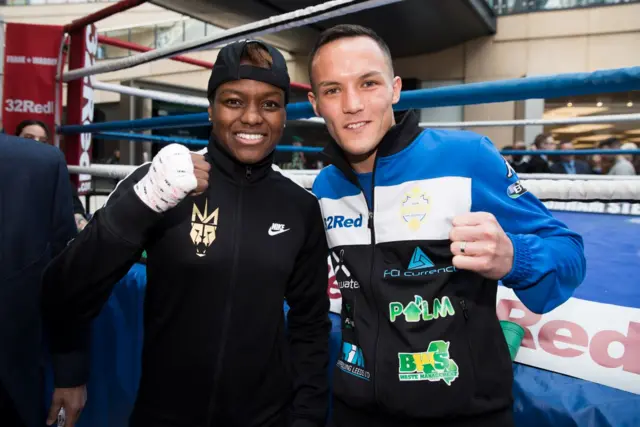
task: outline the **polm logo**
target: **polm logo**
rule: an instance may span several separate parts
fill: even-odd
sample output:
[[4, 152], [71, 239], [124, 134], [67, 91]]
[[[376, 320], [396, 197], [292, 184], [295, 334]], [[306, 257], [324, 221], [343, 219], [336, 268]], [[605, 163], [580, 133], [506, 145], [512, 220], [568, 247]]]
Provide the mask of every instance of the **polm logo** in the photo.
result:
[[191, 222], [191, 229], [190, 236], [192, 241], [196, 248], [196, 255], [199, 257], [204, 257], [207, 250], [215, 240], [218, 223], [219, 208], [216, 208], [212, 213], [208, 213], [208, 200], [205, 200], [204, 212], [200, 211], [195, 202], [194, 201]]
[[342, 351], [337, 363], [338, 368], [344, 372], [364, 380], [369, 381], [370, 379], [370, 373], [365, 368], [365, 362], [361, 348], [353, 344], [346, 342], [342, 342]]
[[455, 315], [455, 311], [453, 305], [447, 296], [440, 298], [434, 298], [430, 308], [429, 302], [424, 300], [421, 296], [415, 294], [414, 300], [405, 305], [400, 302], [391, 302], [389, 305], [389, 318], [392, 323], [396, 321], [403, 314], [406, 322], [410, 323], [414, 323], [422, 321], [429, 321]]

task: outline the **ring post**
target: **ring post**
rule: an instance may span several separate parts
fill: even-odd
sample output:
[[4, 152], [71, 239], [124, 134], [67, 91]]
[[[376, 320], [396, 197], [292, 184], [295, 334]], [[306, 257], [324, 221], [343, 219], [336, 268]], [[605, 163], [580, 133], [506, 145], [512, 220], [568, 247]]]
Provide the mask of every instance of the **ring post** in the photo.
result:
[[[94, 95], [93, 82], [94, 76], [88, 76], [83, 78], [74, 80], [68, 83], [67, 123], [71, 125], [88, 125], [93, 122], [94, 108]], [[69, 62], [69, 69], [73, 70], [95, 65], [98, 42], [98, 36], [95, 25], [92, 24], [72, 32], [70, 37], [71, 43]], [[92, 133], [87, 133], [65, 135], [66, 155], [68, 164], [88, 167], [91, 163], [91, 153]], [[77, 186], [79, 194], [86, 194], [91, 188], [91, 175], [85, 174], [80, 174], [72, 178]]]

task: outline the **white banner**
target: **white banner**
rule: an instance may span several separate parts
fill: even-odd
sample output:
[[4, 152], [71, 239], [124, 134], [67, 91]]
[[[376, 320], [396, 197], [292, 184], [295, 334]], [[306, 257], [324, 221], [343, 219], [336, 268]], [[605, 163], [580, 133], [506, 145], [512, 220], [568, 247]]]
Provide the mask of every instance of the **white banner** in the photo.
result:
[[570, 201], [566, 202], [556, 201], [549, 201], [543, 203], [549, 210], [556, 211], [584, 212], [595, 213], [604, 213], [618, 215], [633, 215], [640, 216], [640, 203], [634, 203], [612, 202], [608, 203], [598, 202], [588, 202]]
[[529, 311], [510, 289], [500, 286], [498, 290], [497, 313], [500, 320], [508, 320], [520, 324], [525, 330], [525, 336], [516, 358], [517, 362], [547, 370], [564, 374], [634, 393], [640, 395], [640, 309], [618, 306], [572, 298], [551, 312], [544, 315], [539, 315]]

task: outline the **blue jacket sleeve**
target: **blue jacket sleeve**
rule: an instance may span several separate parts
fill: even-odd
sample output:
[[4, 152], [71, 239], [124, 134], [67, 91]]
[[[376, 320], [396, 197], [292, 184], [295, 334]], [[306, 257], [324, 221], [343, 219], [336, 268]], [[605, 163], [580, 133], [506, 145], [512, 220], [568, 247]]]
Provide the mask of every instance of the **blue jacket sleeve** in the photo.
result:
[[515, 172], [487, 137], [478, 144], [472, 172], [472, 211], [482, 211], [492, 213], [496, 218], [513, 243], [514, 259], [512, 270], [501, 280], [504, 285], [513, 289], [522, 302], [533, 312], [542, 314], [551, 311], [571, 297], [574, 291], [583, 282], [586, 271], [586, 263], [582, 237], [569, 229], [560, 221], [554, 218], [542, 203], [522, 186]]

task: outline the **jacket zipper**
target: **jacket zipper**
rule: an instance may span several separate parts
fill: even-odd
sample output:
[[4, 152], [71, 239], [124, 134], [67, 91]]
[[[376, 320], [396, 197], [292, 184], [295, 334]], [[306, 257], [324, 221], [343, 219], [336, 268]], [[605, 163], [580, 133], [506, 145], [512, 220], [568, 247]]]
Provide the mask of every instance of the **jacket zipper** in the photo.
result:
[[465, 321], [466, 323], [469, 319], [466, 303], [464, 299], [461, 299], [459, 303], [463, 311], [463, 315], [465, 319]]
[[470, 335], [468, 329], [469, 315], [465, 299], [460, 299], [459, 303], [462, 309], [464, 320], [465, 318], [465, 325], [466, 339], [468, 347], [469, 353], [469, 359], [474, 380], [474, 382], [476, 377], [475, 368], [475, 364], [473, 358], [473, 350], [471, 346], [470, 339]]
[[[241, 182], [236, 205], [236, 215], [234, 215], [236, 219], [233, 242], [233, 262], [227, 302], [222, 323], [221, 342], [216, 363], [213, 381], [213, 389], [208, 410], [207, 427], [212, 427], [213, 418], [215, 411], [215, 405], [219, 391], [220, 384], [219, 384], [226, 344], [233, 301], [233, 293], [237, 279], [237, 273], [239, 261], [240, 234], [242, 226], [242, 196], [245, 183]], [[248, 183], [251, 179], [252, 169], [248, 165], [245, 170], [245, 176]]]
[[[375, 239], [374, 214], [375, 208], [375, 176], [378, 156], [376, 156], [372, 173], [371, 188], [371, 206], [369, 207], [368, 224], [370, 229], [372, 253], [371, 254], [371, 263], [369, 281], [372, 285], [372, 294], [377, 307], [379, 305], [380, 299], [377, 294], [378, 289], [374, 283], [378, 283], [374, 279], [375, 252], [376, 248]], [[381, 406], [381, 403], [379, 402], [377, 389], [378, 389], [377, 373], [378, 361], [378, 353], [380, 329], [381, 315], [380, 310], [376, 308], [377, 316], [377, 327], [375, 343], [374, 357], [375, 357], [373, 378], [374, 388], [374, 399], [377, 405]]]

